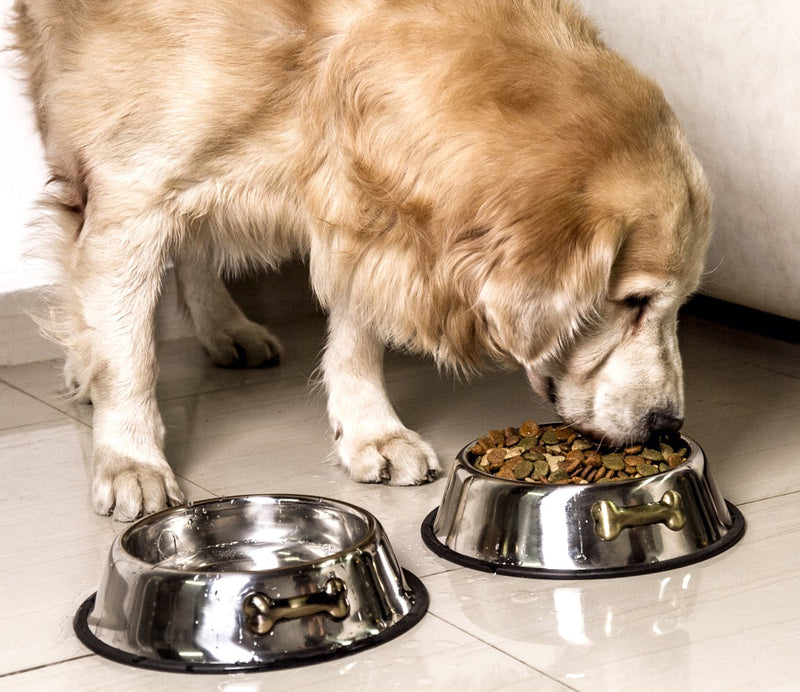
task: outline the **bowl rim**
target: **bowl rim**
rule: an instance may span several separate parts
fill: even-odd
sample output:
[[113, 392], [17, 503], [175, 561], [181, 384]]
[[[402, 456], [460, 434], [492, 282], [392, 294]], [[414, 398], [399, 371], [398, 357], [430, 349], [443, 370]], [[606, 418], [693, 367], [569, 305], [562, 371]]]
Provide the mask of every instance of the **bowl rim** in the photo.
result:
[[[244, 494], [214, 497], [196, 501], [190, 501], [164, 509], [140, 519], [120, 533], [113, 541], [110, 552], [114, 560], [123, 559], [134, 564], [140, 565], [149, 572], [156, 571], [171, 575], [248, 575], [259, 574], [280, 576], [314, 568], [326, 563], [340, 560], [378, 540], [383, 532], [380, 523], [371, 512], [347, 502], [316, 495], [273, 493]], [[285, 566], [264, 569], [242, 570], [188, 569], [149, 561], [137, 556], [128, 550], [126, 543], [136, 531], [141, 531], [167, 517], [210, 505], [237, 503], [245, 504], [254, 500], [297, 501], [320, 506], [339, 507], [363, 518], [366, 523], [366, 529], [359, 539], [329, 555]]]
[[[564, 483], [549, 483], [531, 482], [523, 480], [502, 478], [478, 469], [468, 460], [468, 451], [478, 441], [478, 437], [467, 444], [456, 454], [456, 463], [461, 467], [467, 470], [474, 476], [484, 481], [512, 484], [522, 487], [541, 489], [547, 489], [548, 493], [587, 487], [603, 487], [607, 485], [614, 487], [624, 487], [631, 484], [640, 484], [656, 479], [660, 479], [666, 474], [685, 467], [699, 459], [705, 461], [705, 454], [701, 446], [693, 439], [680, 432], [676, 433], [689, 445], [689, 452], [685, 460], [676, 466], [647, 477], [620, 479], [614, 479], [606, 483], [593, 482], [584, 484]], [[552, 423], [539, 424], [545, 427], [559, 425]]]

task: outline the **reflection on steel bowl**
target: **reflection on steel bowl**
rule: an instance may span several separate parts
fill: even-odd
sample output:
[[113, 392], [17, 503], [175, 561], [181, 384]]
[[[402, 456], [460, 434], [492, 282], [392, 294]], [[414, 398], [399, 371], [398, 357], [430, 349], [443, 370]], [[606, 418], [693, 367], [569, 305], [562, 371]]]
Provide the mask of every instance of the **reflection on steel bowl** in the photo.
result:
[[500, 478], [476, 469], [469, 456], [475, 442], [463, 447], [453, 467], [440, 506], [429, 514], [422, 526], [423, 539], [434, 552], [454, 562], [483, 571], [542, 578], [580, 578], [621, 576], [673, 568], [708, 558], [732, 546], [744, 533], [744, 520], [739, 510], [722, 498], [709, 473], [706, 457], [698, 444], [686, 436], [680, 436], [688, 454], [684, 462], [653, 475], [602, 484], [547, 484]]
[[78, 637], [94, 652], [123, 663], [160, 670], [202, 673], [268, 669], [301, 665], [347, 654], [391, 639], [413, 627], [427, 610], [428, 600], [424, 587], [414, 575], [401, 569], [379, 522], [368, 512], [343, 502], [316, 497], [257, 495], [209, 500], [167, 510], [140, 520], [114, 540], [100, 590], [81, 606], [74, 621]]

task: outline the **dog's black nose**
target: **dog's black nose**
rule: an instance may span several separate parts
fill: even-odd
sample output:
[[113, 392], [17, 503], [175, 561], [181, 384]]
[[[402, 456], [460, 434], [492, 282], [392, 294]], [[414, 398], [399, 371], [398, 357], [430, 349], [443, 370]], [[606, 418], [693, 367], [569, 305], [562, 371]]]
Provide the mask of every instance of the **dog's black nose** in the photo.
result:
[[655, 409], [649, 412], [647, 420], [648, 429], [653, 433], [661, 433], [676, 432], [683, 426], [683, 419], [674, 415], [671, 411]]

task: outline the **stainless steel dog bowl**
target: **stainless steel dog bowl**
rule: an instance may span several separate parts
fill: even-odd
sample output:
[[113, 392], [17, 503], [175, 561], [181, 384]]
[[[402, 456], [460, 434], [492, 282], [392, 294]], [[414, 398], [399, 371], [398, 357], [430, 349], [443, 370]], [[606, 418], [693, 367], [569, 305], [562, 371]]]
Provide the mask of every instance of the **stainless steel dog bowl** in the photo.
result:
[[549, 485], [502, 479], [474, 469], [466, 456], [474, 441], [461, 450], [451, 472], [440, 507], [429, 513], [422, 526], [422, 536], [429, 548], [450, 561], [479, 570], [509, 575], [545, 578], [586, 578], [620, 576], [675, 568], [710, 557], [732, 546], [743, 534], [745, 522], [739, 510], [723, 500], [711, 478], [704, 453], [697, 443], [683, 435], [688, 451], [687, 459], [679, 466], [645, 478], [581, 485]]
[[76, 634], [88, 648], [114, 661], [157, 670], [206, 673], [269, 669], [302, 665], [354, 652], [392, 639], [415, 625], [427, 610], [429, 596], [417, 577], [400, 568], [379, 522], [368, 512], [346, 503], [317, 497], [256, 495], [214, 499], [169, 509], [138, 521], [114, 540], [100, 590], [84, 602], [73, 620]]

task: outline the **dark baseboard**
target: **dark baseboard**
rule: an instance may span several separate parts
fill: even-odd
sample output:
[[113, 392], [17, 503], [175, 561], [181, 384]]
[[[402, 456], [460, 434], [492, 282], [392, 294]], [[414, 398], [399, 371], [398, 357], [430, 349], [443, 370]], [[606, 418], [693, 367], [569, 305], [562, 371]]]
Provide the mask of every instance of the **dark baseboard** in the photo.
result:
[[682, 307], [681, 314], [691, 315], [753, 333], [793, 343], [800, 343], [800, 321], [776, 315], [703, 295], [695, 295]]

